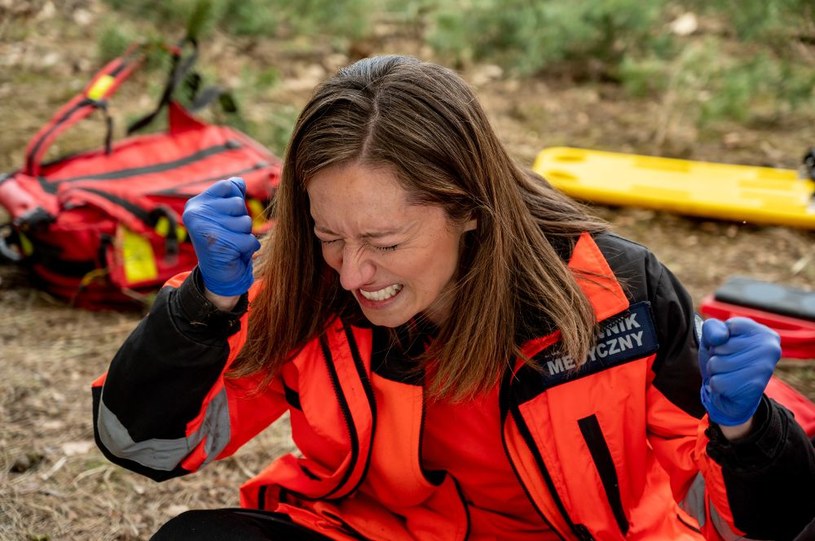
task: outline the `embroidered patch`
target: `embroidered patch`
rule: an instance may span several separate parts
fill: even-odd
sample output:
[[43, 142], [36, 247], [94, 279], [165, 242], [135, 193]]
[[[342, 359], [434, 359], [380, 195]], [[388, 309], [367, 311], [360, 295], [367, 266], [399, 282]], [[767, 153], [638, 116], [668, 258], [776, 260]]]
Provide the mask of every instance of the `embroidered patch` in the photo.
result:
[[565, 382], [581, 378], [635, 359], [647, 356], [657, 351], [658, 342], [649, 302], [645, 301], [630, 306], [627, 310], [602, 322], [594, 345], [588, 354], [586, 362], [579, 368], [570, 356], [561, 354], [556, 345], [539, 353], [535, 358], [542, 368], [542, 374], [545, 388], [549, 388]]

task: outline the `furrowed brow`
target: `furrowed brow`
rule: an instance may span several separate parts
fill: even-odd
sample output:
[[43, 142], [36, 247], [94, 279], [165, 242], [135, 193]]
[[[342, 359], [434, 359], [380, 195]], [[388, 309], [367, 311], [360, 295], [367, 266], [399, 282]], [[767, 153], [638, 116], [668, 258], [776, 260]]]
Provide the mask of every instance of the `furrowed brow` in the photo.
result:
[[[389, 229], [385, 229], [363, 233], [360, 237], [365, 240], [374, 240], [399, 234], [404, 232], [404, 229], [394, 228]], [[339, 234], [328, 228], [319, 225], [315, 225], [314, 230], [318, 233], [333, 236], [340, 236]]]
[[366, 240], [376, 239], [380, 239], [380, 238], [392, 236], [397, 234], [401, 231], [393, 228], [388, 230], [384, 230], [366, 233], [362, 235], [362, 238]]

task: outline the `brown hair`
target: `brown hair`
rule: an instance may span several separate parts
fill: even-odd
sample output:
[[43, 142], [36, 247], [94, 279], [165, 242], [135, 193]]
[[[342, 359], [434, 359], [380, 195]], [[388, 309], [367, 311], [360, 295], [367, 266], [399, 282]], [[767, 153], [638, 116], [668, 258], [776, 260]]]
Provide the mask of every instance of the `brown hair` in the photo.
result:
[[583, 231], [600, 232], [606, 225], [549, 186], [545, 181], [515, 164], [497, 138], [473, 92], [461, 78], [449, 69], [405, 56], [384, 56], [357, 61], [317, 87], [298, 119], [285, 155], [281, 181], [273, 210], [277, 222], [261, 252], [257, 273], [264, 286], [252, 303], [247, 341], [230, 374], [239, 376], [263, 370], [270, 377], [304, 345], [319, 335], [333, 317], [362, 317], [354, 297], [340, 287], [337, 274], [324, 263], [314, 231], [305, 187], [310, 178], [325, 167], [358, 161], [368, 166], [390, 166], [414, 203], [441, 206], [453, 222], [477, 218], [477, 229], [464, 234], [456, 286], [452, 289], [454, 314], [440, 326], [425, 359], [434, 362], [429, 396], [461, 399], [492, 386], [514, 354], [518, 354], [518, 340], [535, 322], [546, 321], [561, 331], [563, 352], [575, 359], [584, 359], [593, 341], [595, 321], [591, 306], [553, 244], [571, 242]]

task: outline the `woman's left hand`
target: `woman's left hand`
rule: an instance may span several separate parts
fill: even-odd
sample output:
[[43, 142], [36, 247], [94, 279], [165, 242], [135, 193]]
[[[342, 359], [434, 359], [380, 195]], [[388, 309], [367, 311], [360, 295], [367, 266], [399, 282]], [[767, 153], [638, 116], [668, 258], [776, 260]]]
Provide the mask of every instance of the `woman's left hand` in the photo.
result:
[[781, 355], [780, 337], [775, 331], [748, 318], [734, 317], [725, 322], [715, 319], [706, 320], [703, 325], [699, 351], [699, 359], [702, 376], [701, 400], [712, 421], [724, 427], [733, 427], [744, 424], [751, 420], [760, 403], [761, 397]]

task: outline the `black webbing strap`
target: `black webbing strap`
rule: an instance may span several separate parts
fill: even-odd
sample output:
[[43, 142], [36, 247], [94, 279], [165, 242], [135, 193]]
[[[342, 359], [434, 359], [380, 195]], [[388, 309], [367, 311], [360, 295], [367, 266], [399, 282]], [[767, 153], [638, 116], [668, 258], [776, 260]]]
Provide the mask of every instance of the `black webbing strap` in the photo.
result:
[[[197, 41], [186, 36], [179, 44], [173, 52], [170, 72], [161, 97], [155, 109], [151, 112], [130, 124], [127, 130], [127, 135], [130, 135], [150, 125], [155, 119], [170, 102], [176, 90], [181, 83], [187, 77], [196, 61], [198, 56], [198, 48]], [[192, 52], [187, 56], [182, 56], [183, 49], [186, 44], [192, 45]]]

